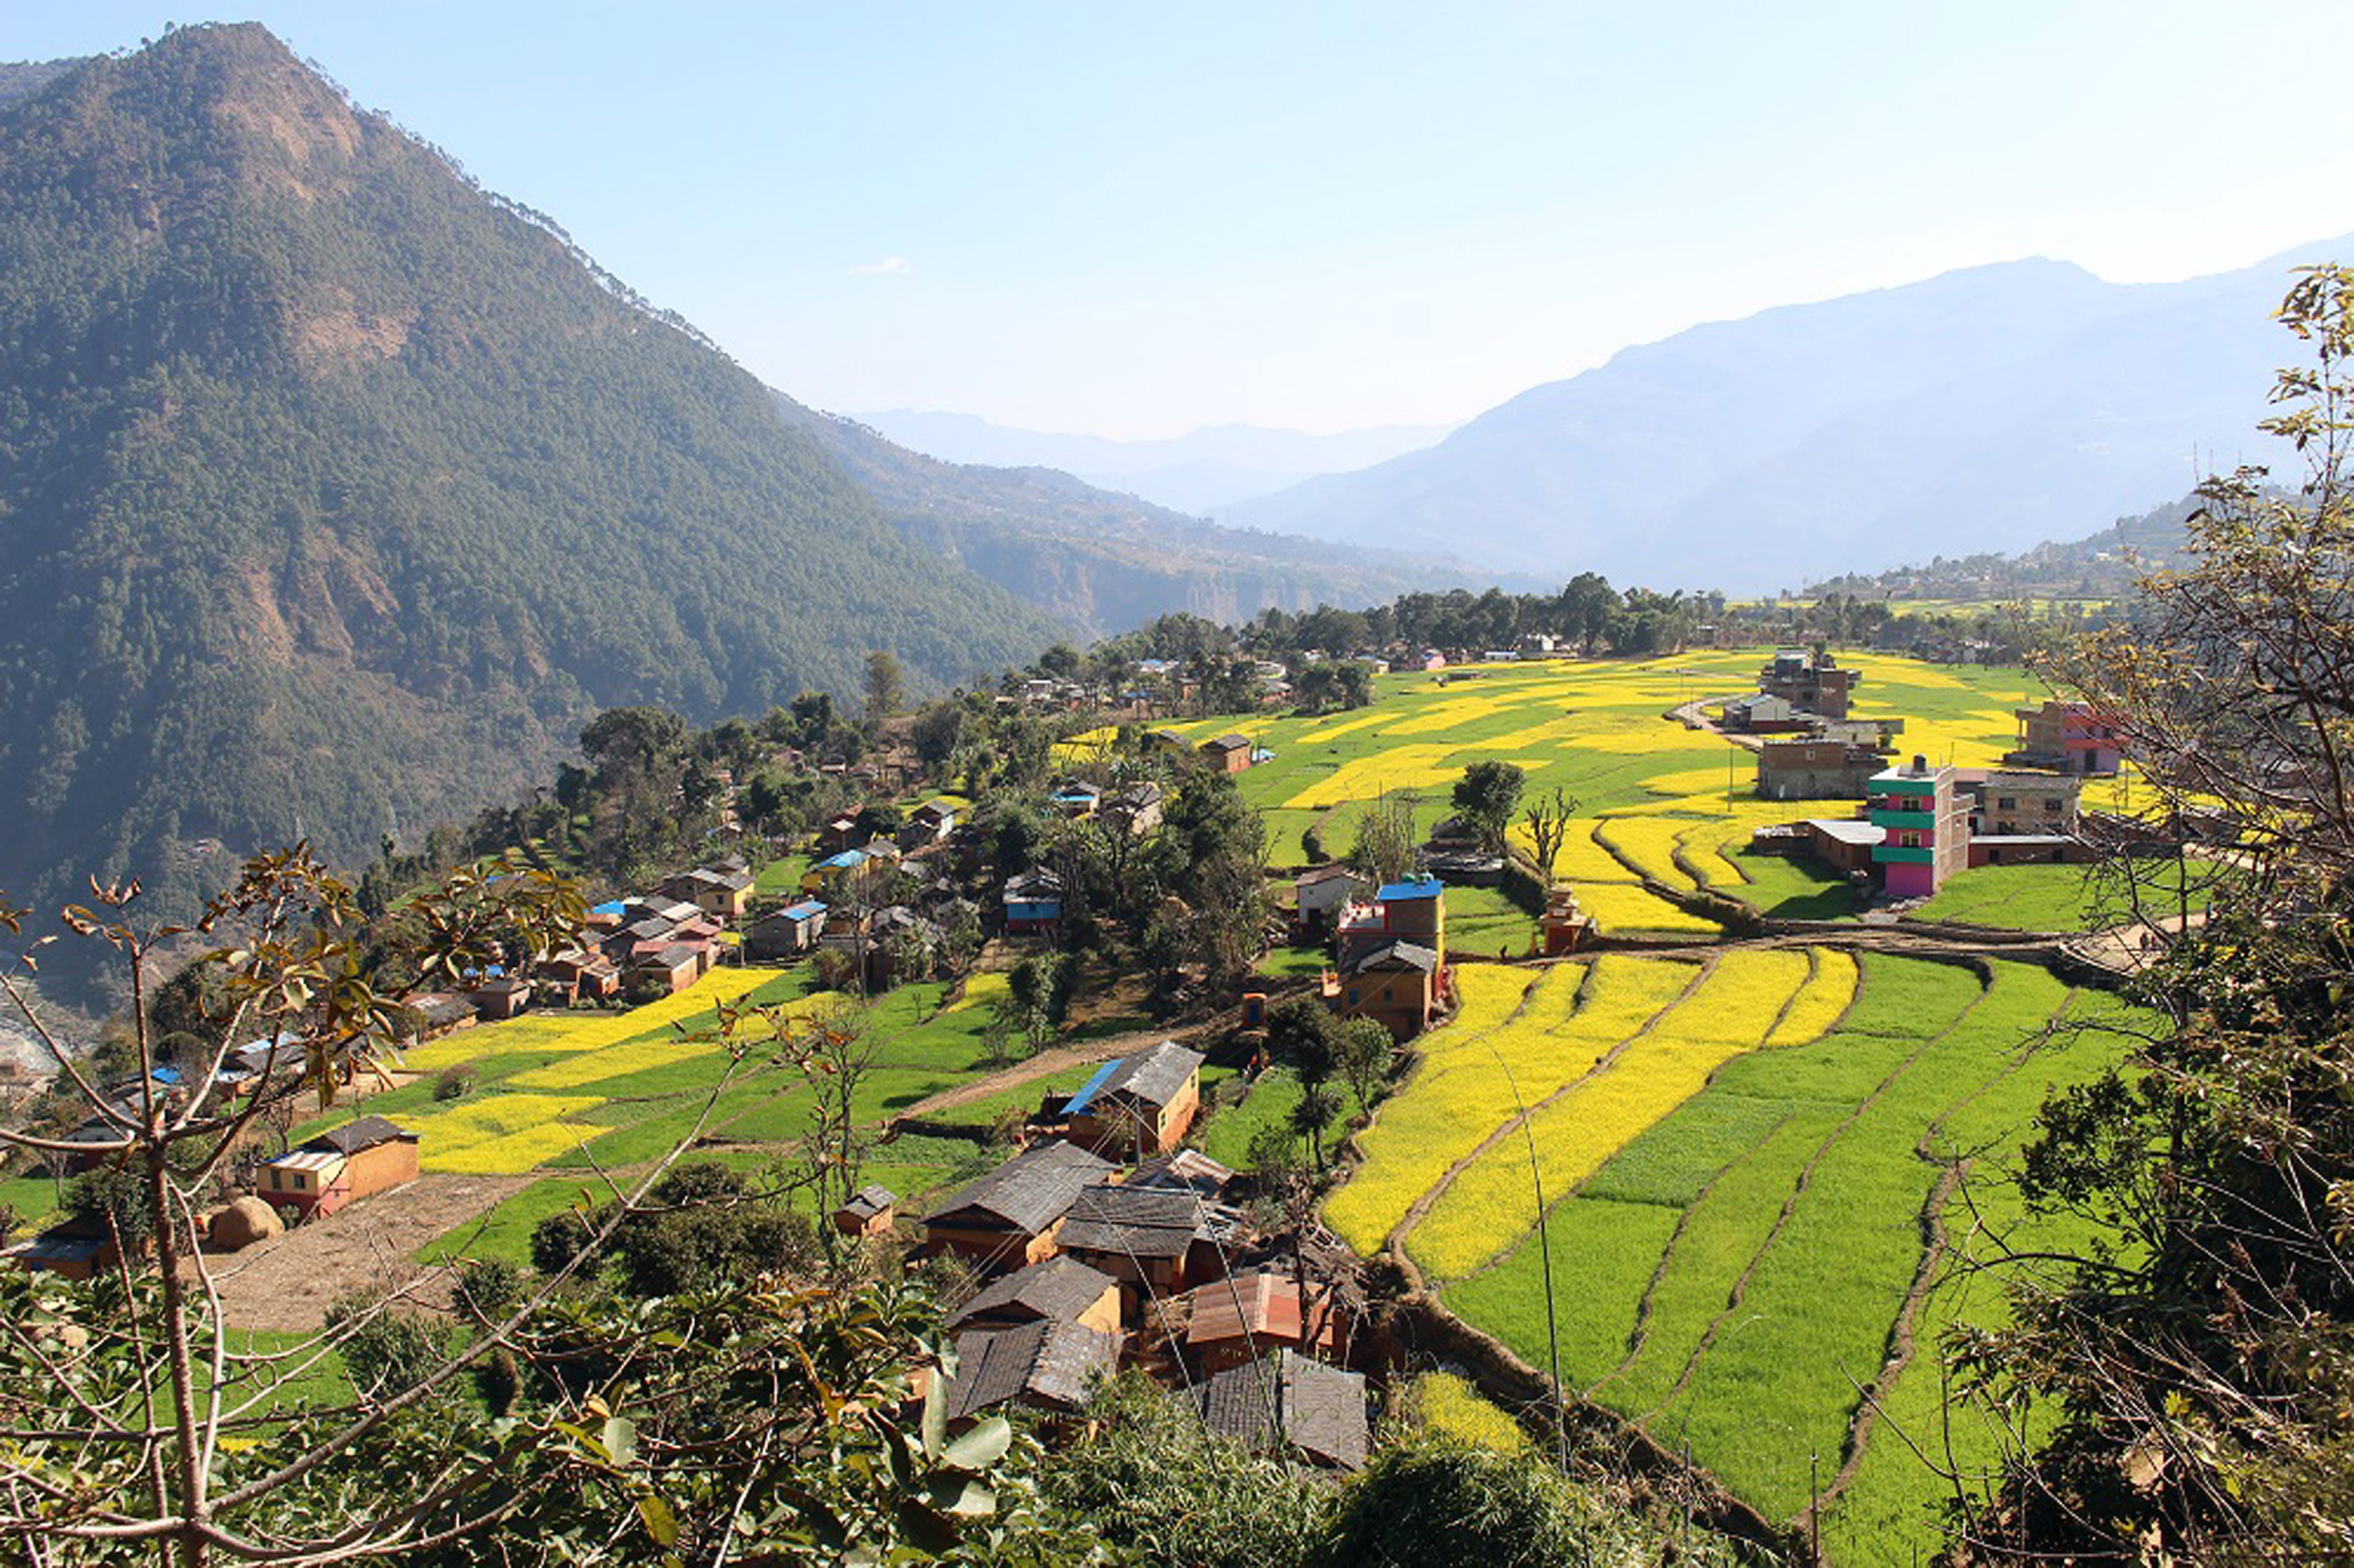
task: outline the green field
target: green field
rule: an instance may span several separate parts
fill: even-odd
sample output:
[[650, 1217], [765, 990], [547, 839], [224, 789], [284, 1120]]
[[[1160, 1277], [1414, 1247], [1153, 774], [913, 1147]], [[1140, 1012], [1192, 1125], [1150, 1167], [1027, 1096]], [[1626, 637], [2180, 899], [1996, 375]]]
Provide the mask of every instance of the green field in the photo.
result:
[[[1936, 1333], [1965, 1312], [1984, 1324], [2000, 1305], [1948, 1262], [1972, 1250], [1971, 1223], [2020, 1217], [2003, 1170], [2051, 1086], [2106, 1066], [2115, 1051], [2095, 1036], [2047, 1044], [2045, 1024], [2087, 1003], [2039, 967], [1999, 963], [1982, 974], [1959, 965], [1866, 955], [1859, 980], [1842, 954], [1730, 954], [1802, 962], [1800, 987], [1776, 969], [1714, 969], [1695, 984], [1691, 964], [1616, 957], [1611, 984], [1560, 984], [1583, 966], [1555, 969], [1513, 1008], [1491, 999], [1456, 1047], [1445, 1029], [1430, 1037], [1423, 1067], [1382, 1110], [1360, 1171], [1330, 1202], [1334, 1228], [1368, 1251], [1435, 1185], [1436, 1197], [1406, 1228], [1406, 1248], [1454, 1310], [1542, 1368], [1552, 1361], [1526, 1135], [1478, 1075], [1478, 1058], [1523, 1062], [1545, 1103], [1530, 1121], [1543, 1184], [1562, 1380], [1682, 1450], [1772, 1517], [1797, 1520], [1821, 1487], [1825, 1545], [1839, 1563], [1907, 1563], [1936, 1546], [1935, 1507], [1946, 1487], [1904, 1445], [1924, 1440], [1944, 1403]], [[1975, 1440], [1935, 1431], [1937, 1449], [1981, 1467], [1995, 1458], [1982, 1429]], [[1679, 969], [1681, 984], [1641, 987], [1632, 970]], [[1462, 1154], [1498, 1128], [1510, 1133], [1466, 1165]], [[1882, 1407], [1867, 1431], [1865, 1388]]]

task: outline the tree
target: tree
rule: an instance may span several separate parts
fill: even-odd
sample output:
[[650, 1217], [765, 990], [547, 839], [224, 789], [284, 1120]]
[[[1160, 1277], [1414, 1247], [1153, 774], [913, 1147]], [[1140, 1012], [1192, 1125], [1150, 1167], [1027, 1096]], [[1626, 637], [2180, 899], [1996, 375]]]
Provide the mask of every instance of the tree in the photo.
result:
[[[2054, 1096], [2024, 1157], [2020, 1184], [2036, 1213], [2075, 1215], [2102, 1244], [2075, 1255], [2020, 1244], [2008, 1271], [2015, 1327], [1964, 1339], [1963, 1362], [1999, 1411], [2050, 1410], [2031, 1445], [2022, 1432], [1999, 1496], [1958, 1520], [1982, 1553], [2194, 1561], [2314, 1561], [2354, 1549], [2354, 1276], [2345, 1249], [2354, 1213], [2354, 1107], [2347, 1095], [2345, 999], [2354, 985], [2354, 502], [2347, 457], [2354, 436], [2354, 270], [2302, 268], [2280, 319], [2317, 352], [2317, 366], [2283, 372], [2264, 429], [2289, 440], [2309, 465], [2301, 493], [2281, 495], [2253, 468], [2203, 486], [2185, 568], [2149, 575], [2126, 620], [2090, 638], [2058, 667], [2142, 771], [2143, 835], [2173, 836], [2183, 853], [2118, 863], [2115, 875], [2139, 913], [2179, 917], [2143, 927], [2154, 953], [2131, 989], [2156, 1022], [2127, 1035], [2131, 1063]], [[2223, 826], [2228, 845], [2193, 855], [2185, 824]], [[2198, 901], [2192, 879], [2225, 885], [2202, 921], [2179, 920]]]
[[1309, 1139], [1318, 1169], [1321, 1171], [1325, 1165], [1323, 1136], [1341, 1113], [1341, 1101], [1327, 1082], [1303, 1082], [1301, 1097], [1295, 1107], [1290, 1118], [1292, 1127]]
[[1347, 864], [1380, 887], [1403, 880], [1414, 867], [1416, 856], [1416, 811], [1419, 801], [1412, 793], [1385, 791], [1361, 810]]
[[1531, 801], [1523, 810], [1523, 821], [1531, 837], [1533, 858], [1546, 891], [1550, 892], [1555, 881], [1555, 863], [1582, 803], [1560, 786], [1555, 786], [1548, 795]]
[[1476, 832], [1482, 848], [1491, 853], [1502, 853], [1506, 832], [1523, 789], [1525, 775], [1515, 764], [1485, 758], [1467, 767], [1463, 779], [1454, 786], [1451, 798], [1454, 808]]
[[1361, 1017], [1341, 1022], [1335, 1038], [1335, 1067], [1340, 1076], [1350, 1086], [1362, 1115], [1368, 1115], [1394, 1067], [1400, 1047], [1389, 1029], [1375, 1019]]
[[904, 705], [903, 675], [897, 657], [887, 650], [875, 650], [866, 656], [864, 717], [870, 727], [898, 711]]

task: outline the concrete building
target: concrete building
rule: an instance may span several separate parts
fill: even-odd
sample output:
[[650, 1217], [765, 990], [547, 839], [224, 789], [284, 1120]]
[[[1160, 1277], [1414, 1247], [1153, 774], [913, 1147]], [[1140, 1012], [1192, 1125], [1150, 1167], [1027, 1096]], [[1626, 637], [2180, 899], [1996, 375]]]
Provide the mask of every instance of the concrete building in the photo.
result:
[[1931, 768], [1918, 754], [1908, 766], [1888, 768], [1873, 776], [1868, 784], [1869, 822], [1885, 834], [1871, 852], [1889, 895], [1901, 898], [1931, 896], [1946, 879], [1968, 863], [1969, 806], [1952, 768]]
[[1772, 662], [1761, 669], [1758, 689], [1761, 694], [1783, 698], [1800, 710], [1829, 718], [1843, 719], [1848, 715], [1852, 690], [1861, 683], [1859, 672], [1838, 665], [1835, 656], [1823, 650], [1777, 650]]
[[2048, 700], [2038, 708], [2015, 710], [2020, 727], [2020, 746], [2002, 758], [2006, 764], [2082, 776], [2114, 776], [2118, 770], [2122, 758], [2115, 725], [2086, 703]]

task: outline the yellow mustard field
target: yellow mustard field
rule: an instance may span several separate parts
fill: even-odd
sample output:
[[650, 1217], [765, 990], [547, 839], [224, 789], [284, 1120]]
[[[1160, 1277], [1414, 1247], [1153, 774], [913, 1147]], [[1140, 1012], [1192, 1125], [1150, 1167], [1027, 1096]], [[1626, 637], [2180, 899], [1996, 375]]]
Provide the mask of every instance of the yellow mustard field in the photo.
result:
[[1363, 1160], [1325, 1204], [1328, 1223], [1363, 1254], [1375, 1253], [1416, 1202], [1495, 1129], [1591, 1067], [1595, 1055], [1674, 1001], [1700, 972], [1693, 964], [1609, 955], [1586, 965], [1560, 965], [1544, 971], [1530, 990], [1527, 971], [1465, 964], [1454, 969], [1465, 1004], [1456, 1019], [1424, 1039], [1424, 1059], [1406, 1086], [1384, 1103], [1374, 1124], [1358, 1137]]
[[626, 1012], [529, 1014], [519, 1019], [460, 1030], [406, 1052], [401, 1065], [409, 1071], [433, 1071], [504, 1053], [526, 1050], [597, 1051], [711, 1009], [722, 1001], [732, 1001], [786, 972], [780, 969], [758, 966], [729, 966], [716, 969], [677, 994]]
[[[1604, 1045], [1604, 1059], [1528, 1118], [1549, 1202], [1565, 1196], [1620, 1148], [1700, 1090], [1723, 1062], [1761, 1046], [1811, 972], [1806, 952], [1743, 951], [1723, 955], [1699, 986], [1639, 1035], [1617, 1034]], [[1536, 1224], [1526, 1141], [1506, 1139], [1465, 1168], [1411, 1232], [1406, 1245], [1416, 1260], [1438, 1277], [1460, 1277], [1513, 1244]]]
[[1775, 1047], [1806, 1044], [1830, 1031], [1852, 1002], [1859, 984], [1860, 968], [1852, 955], [1834, 949], [1814, 949], [1815, 970], [1764, 1044]]

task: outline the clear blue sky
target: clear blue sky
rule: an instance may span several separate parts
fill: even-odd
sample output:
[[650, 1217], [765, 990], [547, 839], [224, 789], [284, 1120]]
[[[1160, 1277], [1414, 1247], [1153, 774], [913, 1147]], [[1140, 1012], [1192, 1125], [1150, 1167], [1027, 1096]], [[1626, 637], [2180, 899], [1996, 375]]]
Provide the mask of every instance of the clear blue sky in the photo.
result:
[[[2232, 267], [2354, 228], [2354, 186], [2334, 164], [2354, 124], [2336, 66], [2354, 55], [2354, 4], [2113, 3], [1543, 5], [879, 3], [705, 5], [310, 4], [249, 10], [368, 104], [456, 154], [485, 184], [552, 214], [618, 275], [696, 322], [757, 373], [802, 399], [832, 408], [944, 408], [1038, 429], [1146, 437], [1234, 420], [1312, 429], [1450, 421], [1691, 323], [2032, 254], [2071, 260], [2113, 280], [2174, 279]], [[190, 11], [123, 0], [0, 0], [0, 58], [41, 58], [133, 45]]]

